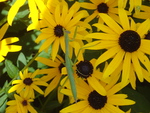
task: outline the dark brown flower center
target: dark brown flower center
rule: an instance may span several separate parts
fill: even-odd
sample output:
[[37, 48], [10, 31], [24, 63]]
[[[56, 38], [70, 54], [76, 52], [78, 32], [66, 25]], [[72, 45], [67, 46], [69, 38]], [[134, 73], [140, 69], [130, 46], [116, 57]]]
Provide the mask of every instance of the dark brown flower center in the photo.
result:
[[109, 8], [106, 3], [102, 3], [98, 5], [97, 8], [98, 12], [101, 13], [108, 13], [108, 10]]
[[23, 81], [24, 84], [27, 85], [31, 85], [33, 82], [31, 78], [25, 78]]
[[60, 37], [64, 35], [63, 31], [63, 27], [61, 25], [57, 25], [54, 29], [54, 33], [56, 37]]
[[88, 78], [93, 72], [93, 66], [89, 61], [85, 60], [84, 61], [80, 61], [76, 66], [77, 68], [76, 72], [79, 77]]
[[23, 100], [22, 103], [23, 106], [27, 106], [28, 104], [26, 100]]
[[93, 108], [97, 110], [103, 108], [107, 102], [107, 96], [103, 96], [98, 93], [94, 90], [94, 91], [89, 94], [88, 99], [89, 105]]
[[120, 35], [119, 40], [119, 44], [122, 49], [126, 52], [133, 52], [137, 50], [138, 50], [139, 46], [140, 48], [141, 40], [139, 34], [137, 32], [130, 30], [126, 30], [128, 31], [125, 31]]

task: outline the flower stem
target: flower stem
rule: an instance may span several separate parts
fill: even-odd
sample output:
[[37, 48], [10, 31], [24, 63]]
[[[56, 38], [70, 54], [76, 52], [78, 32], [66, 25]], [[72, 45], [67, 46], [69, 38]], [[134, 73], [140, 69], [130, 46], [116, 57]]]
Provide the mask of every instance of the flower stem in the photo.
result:
[[23, 71], [31, 65], [35, 59], [40, 53], [39, 52], [37, 53], [36, 54], [29, 62], [21, 71]]

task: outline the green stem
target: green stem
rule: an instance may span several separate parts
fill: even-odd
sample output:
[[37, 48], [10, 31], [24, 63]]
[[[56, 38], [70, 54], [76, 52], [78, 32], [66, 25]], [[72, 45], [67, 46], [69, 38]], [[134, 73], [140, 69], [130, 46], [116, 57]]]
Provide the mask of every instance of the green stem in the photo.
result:
[[37, 53], [36, 54], [29, 62], [21, 71], [23, 71], [31, 65], [35, 59], [40, 53], [39, 52]]

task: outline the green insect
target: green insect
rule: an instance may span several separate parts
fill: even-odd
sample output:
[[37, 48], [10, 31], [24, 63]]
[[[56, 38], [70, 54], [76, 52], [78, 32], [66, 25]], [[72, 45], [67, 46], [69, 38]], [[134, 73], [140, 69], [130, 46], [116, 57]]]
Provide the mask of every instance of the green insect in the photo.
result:
[[[69, 38], [68, 33], [69, 35], [69, 31], [64, 30], [65, 44], [66, 53], [65, 54], [65, 63], [68, 75], [68, 76], [70, 82], [72, 93], [75, 101], [77, 101], [77, 94], [75, 82], [73, 74], [72, 64], [73, 66], [73, 64], [70, 58], [69, 57], [69, 40], [70, 42]], [[75, 34], [73, 38], [74, 40], [75, 36]], [[75, 29], [75, 33], [76, 35], [76, 31]]]

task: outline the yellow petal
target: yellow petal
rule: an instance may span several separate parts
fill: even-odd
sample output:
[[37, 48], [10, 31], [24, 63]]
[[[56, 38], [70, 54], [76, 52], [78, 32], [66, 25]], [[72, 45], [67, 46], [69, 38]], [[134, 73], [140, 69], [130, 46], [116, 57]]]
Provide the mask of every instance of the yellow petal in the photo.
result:
[[109, 102], [108, 103], [115, 105], [122, 105], [120, 106], [125, 105], [131, 105], [135, 104], [135, 102], [131, 100], [127, 99], [117, 99], [109, 98]]
[[56, 38], [55, 37], [51, 37], [47, 39], [42, 45], [39, 50], [39, 52], [40, 52], [48, 48], [53, 42]]
[[40, 11], [44, 18], [48, 21], [50, 25], [55, 26], [56, 26], [56, 24], [53, 18], [52, 17], [52, 16], [49, 11], [48, 9], [42, 0], [35, 0], [36, 3], [38, 8], [39, 8]]
[[0, 30], [1, 34], [0, 32], [0, 41], [2, 39], [7, 30], [9, 26], [7, 22], [6, 24], [4, 24]]
[[86, 101], [81, 101], [76, 103], [72, 105], [70, 105], [70, 106], [65, 108], [60, 111], [60, 113], [74, 112], [80, 110], [80, 109], [84, 109], [84, 108], [88, 107], [88, 102]]
[[136, 77], [135, 73], [133, 69], [133, 66], [131, 64], [130, 76], [129, 77], [129, 81], [131, 85], [134, 90], [136, 89]]
[[[33, 23], [38, 23], [38, 16], [39, 16], [37, 7], [35, 1], [37, 0], [28, 0], [28, 4], [29, 6], [31, 19]], [[39, 28], [38, 27], [38, 29], [39, 29]]]
[[60, 23], [60, 13], [61, 15], [60, 10], [60, 5], [57, 5], [55, 9], [55, 13], [54, 13], [56, 24], [59, 25]]
[[125, 52], [121, 50], [115, 55], [115, 56], [108, 66], [104, 72], [104, 73], [103, 77], [106, 78], [115, 71], [115, 69], [119, 66], [123, 59]]
[[59, 45], [60, 41], [59, 43], [59, 38], [57, 39], [53, 42], [51, 56], [52, 54], [52, 60], [54, 61], [57, 55], [59, 49]]
[[9, 25], [12, 25], [12, 22], [20, 7], [23, 6], [26, 1], [27, 0], [17, 0], [11, 7], [8, 13], [8, 17], [7, 18]]
[[44, 92], [37, 86], [33, 84], [32, 83], [32, 88], [41, 94], [44, 94]]
[[134, 68], [135, 71], [139, 80], [141, 81], [139, 82], [143, 82], [144, 78], [143, 80], [143, 75], [142, 71], [141, 67], [142, 68], [139, 61], [137, 56], [135, 55], [137, 54], [132, 53], [132, 61]]
[[93, 77], [88, 77], [87, 79], [89, 84], [94, 88], [92, 89], [94, 89], [100, 94], [104, 96], [106, 96], [106, 93], [107, 95], [105, 88], [99, 83], [101, 82], [97, 82], [99, 81], [95, 78]]
[[81, 7], [85, 8], [86, 9], [96, 9], [97, 8], [96, 5], [95, 5], [91, 3], [85, 3], [87, 2], [83, 3], [85, 2], [81, 3]]
[[114, 31], [118, 34], [120, 35], [123, 31], [121, 27], [110, 17], [106, 14], [100, 13], [99, 14], [100, 16], [107, 25]]
[[142, 39], [144, 35], [147, 34], [147, 33], [150, 28], [149, 23], [150, 25], [150, 20], [148, 19], [146, 20], [141, 24], [140, 25], [137, 30], [137, 32], [140, 36]]
[[100, 56], [97, 60], [95, 64], [95, 67], [99, 65], [101, 63], [111, 58], [116, 54], [119, 52], [120, 48], [119, 46], [114, 46], [116, 47], [111, 47], [113, 48], [109, 49]]
[[124, 30], [129, 30], [130, 29], [129, 24], [129, 20], [127, 16], [127, 14], [124, 9], [120, 8], [119, 11], [119, 15], [121, 24]]
[[126, 51], [125, 57], [123, 63], [122, 77], [122, 81], [121, 79], [122, 83], [121, 81], [122, 84], [126, 84], [127, 80], [128, 81], [130, 73], [131, 61], [131, 53], [127, 52]]
[[60, 80], [60, 76], [56, 76], [51, 82], [46, 89], [45, 92], [44, 96], [46, 96], [55, 88], [56, 88]]

